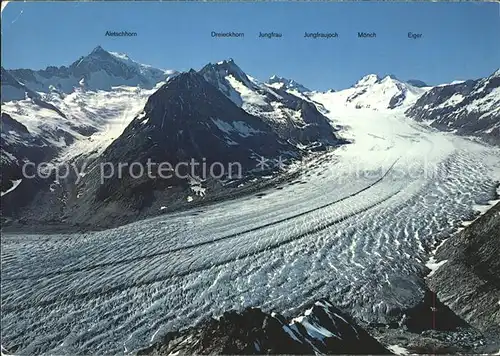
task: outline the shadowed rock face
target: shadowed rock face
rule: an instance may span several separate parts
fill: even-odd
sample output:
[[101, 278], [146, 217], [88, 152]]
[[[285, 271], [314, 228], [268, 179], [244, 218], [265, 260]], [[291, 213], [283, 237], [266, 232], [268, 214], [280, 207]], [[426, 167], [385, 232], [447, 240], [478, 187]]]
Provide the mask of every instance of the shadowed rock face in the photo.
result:
[[[18, 209], [28, 203], [31, 199], [33, 194], [40, 189], [43, 182], [39, 179], [25, 179], [23, 172], [24, 162], [27, 160], [36, 164], [51, 158], [57, 153], [57, 148], [53, 147], [50, 143], [42, 138], [32, 135], [26, 126], [14, 119], [6, 113], [2, 113], [0, 120], [1, 133], [0, 144], [0, 161], [1, 165], [0, 176], [0, 187], [2, 192], [6, 192], [13, 187], [14, 181], [20, 180], [19, 189], [17, 189], [16, 195], [10, 194], [2, 196], [2, 215], [11, 215], [16, 213]], [[26, 174], [33, 175], [33, 169], [26, 169]], [[66, 133], [61, 130], [62, 134]]]
[[417, 79], [411, 79], [406, 81], [407, 83], [415, 87], [420, 87], [418, 88], [425, 87], [429, 86], [429, 85], [422, 81]]
[[[262, 174], [257, 165], [259, 158], [293, 160], [300, 157], [302, 151], [282, 139], [261, 119], [245, 112], [196, 72], [192, 70], [174, 77], [149, 97], [144, 109], [107, 148], [98, 159], [91, 161], [86, 168], [88, 173], [76, 182], [76, 177], [71, 176], [67, 179], [73, 192], [85, 191], [84, 195], [67, 202], [64, 208], [64, 218], [76, 223], [100, 225], [121, 224], [136, 219], [139, 213], [144, 217], [158, 213], [161, 206], [168, 204], [171, 209], [187, 206], [190, 201], [186, 201], [190, 186], [189, 176], [207, 177], [203, 184], [212, 192], [210, 199], [218, 199], [229, 191], [217, 178], [224, 180], [246, 178], [254, 174]], [[141, 175], [136, 168], [131, 175], [131, 166], [138, 163], [144, 169]], [[173, 172], [174, 167], [179, 167], [178, 175]], [[206, 197], [201, 195], [196, 197], [201, 201]], [[126, 164], [122, 168], [118, 174], [120, 164]], [[103, 180], [102, 172], [109, 177]], [[54, 206], [44, 210], [53, 211]], [[152, 164], [149, 173], [148, 162]]]
[[[205, 162], [208, 166], [218, 162], [227, 168], [232, 163], [240, 163], [243, 172], [255, 169], [258, 156], [271, 157], [298, 155], [298, 150], [282, 140], [260, 119], [247, 113], [235, 105], [219, 91], [193, 70], [178, 76], [165, 85], [149, 98], [144, 110], [105, 151], [102, 158], [102, 162], [140, 162], [145, 164], [149, 158], [154, 163], [168, 162], [174, 166], [179, 162], [189, 162], [192, 158], [197, 162]], [[99, 187], [98, 199], [105, 199], [111, 196], [118, 198], [123, 192], [125, 186], [127, 190], [133, 189], [135, 185], [144, 183], [125, 177], [121, 179], [110, 179]], [[144, 194], [145, 187], [141, 187], [141, 194]]]
[[[256, 154], [271, 156], [279, 155], [280, 150], [291, 150], [291, 146], [280, 141], [278, 136], [272, 132], [271, 128], [256, 117], [248, 114], [236, 106], [216, 89], [195, 72], [191, 71], [182, 74], [170, 81], [149, 98], [144, 110], [145, 115], [140, 118], [134, 120], [124, 132], [121, 137], [148, 135], [162, 147], [168, 155], [175, 155], [172, 161], [185, 159], [193, 157], [199, 159], [212, 155], [211, 160], [216, 161], [236, 159], [247, 161], [251, 159], [251, 164], [255, 164], [250, 151], [254, 150]], [[111, 159], [113, 150], [119, 145], [112, 144], [106, 153]]]
[[159, 342], [146, 349], [139, 351], [140, 355], [165, 355], [173, 353], [190, 354], [311, 354], [318, 353], [341, 354], [389, 354], [391, 353], [365, 331], [357, 326], [350, 318], [325, 300], [317, 302], [301, 316], [288, 322], [281, 316], [277, 314], [268, 314], [256, 308], [248, 308], [239, 313], [233, 311], [224, 313], [218, 320], [210, 319], [193, 328], [178, 332], [169, 333]]
[[36, 98], [40, 96], [37, 93], [28, 88], [11, 75], [8, 71], [1, 67], [1, 85], [2, 89], [1, 102], [13, 100], [23, 100], [27, 96], [31, 98]]
[[311, 91], [310, 89], [291, 79], [288, 79], [274, 75], [268, 79], [267, 83], [270, 84], [276, 84], [285, 90], [296, 90], [301, 93], [309, 92]]
[[419, 98], [415, 104], [405, 112], [408, 116], [418, 121], [428, 121], [431, 126], [444, 131], [453, 131], [461, 135], [472, 135], [480, 137], [493, 144], [500, 144], [500, 96], [496, 91], [500, 86], [500, 71], [497, 71], [488, 77], [477, 80], [469, 80], [462, 83], [445, 85], [434, 87]]
[[499, 305], [500, 289], [500, 204], [496, 204], [493, 208], [455, 236], [446, 241], [438, 251], [436, 256], [438, 261], [447, 261], [429, 278], [429, 284], [432, 290], [436, 291], [439, 298], [453, 310], [456, 314], [481, 331], [490, 339], [500, 346], [500, 309]]
[[[232, 59], [214, 64], [209, 63], [199, 71], [205, 80], [211, 84], [237, 105], [249, 113], [259, 117], [270, 126], [283, 139], [293, 143], [307, 146], [310, 145], [326, 147], [347, 143], [335, 135], [335, 131], [325, 116], [318, 111], [315, 105], [289, 91], [307, 92], [309, 90], [294, 81], [274, 76], [267, 83], [272, 84], [281, 84], [281, 86], [268, 87], [268, 85], [254, 82], [239, 68]], [[239, 92], [245, 92], [255, 99], [250, 100]], [[232, 80], [239, 84], [234, 84]], [[238, 85], [242, 87], [237, 89]]]

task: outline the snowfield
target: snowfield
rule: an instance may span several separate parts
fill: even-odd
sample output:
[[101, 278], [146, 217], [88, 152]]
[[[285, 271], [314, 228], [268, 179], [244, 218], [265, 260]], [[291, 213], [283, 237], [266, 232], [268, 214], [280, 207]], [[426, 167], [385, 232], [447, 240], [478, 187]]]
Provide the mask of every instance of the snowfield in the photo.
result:
[[[43, 100], [53, 106], [56, 110], [42, 107], [29, 98], [22, 100], [2, 103], [2, 112], [9, 114], [13, 119], [25, 125], [31, 134], [45, 139], [61, 151], [54, 163], [67, 162], [82, 154], [98, 155], [115, 139], [122, 133], [125, 128], [143, 108], [149, 96], [154, 93], [156, 89], [143, 89], [135, 87], [120, 86], [108, 91], [89, 91], [78, 89], [69, 95], [57, 92], [46, 93], [40, 93]], [[66, 142], [61, 132], [66, 132], [75, 142]], [[90, 136], [83, 135], [82, 132], [91, 129], [94, 133]], [[12, 135], [4, 138], [9, 141], [15, 140], [16, 136]]]
[[[289, 315], [302, 311], [305, 305], [324, 297], [365, 321], [386, 321], [387, 313], [416, 305], [423, 293], [423, 280], [430, 270], [425, 266], [435, 246], [473, 216], [475, 206], [493, 199], [500, 175], [500, 150], [419, 126], [403, 116], [404, 108], [389, 110], [356, 109], [345, 104], [344, 93], [315, 93], [311, 97], [335, 124], [343, 127], [341, 134], [353, 142], [304, 167], [302, 176], [295, 181], [265, 192], [265, 196], [252, 196], [215, 204], [205, 208], [167, 215], [100, 232], [48, 235], [2, 234], [2, 344], [8, 350], [15, 348], [17, 353], [92, 354], [132, 352], [157, 340], [167, 332], [193, 324], [210, 315], [217, 316], [230, 309], [252, 306]], [[402, 355], [404, 350], [394, 346]]]

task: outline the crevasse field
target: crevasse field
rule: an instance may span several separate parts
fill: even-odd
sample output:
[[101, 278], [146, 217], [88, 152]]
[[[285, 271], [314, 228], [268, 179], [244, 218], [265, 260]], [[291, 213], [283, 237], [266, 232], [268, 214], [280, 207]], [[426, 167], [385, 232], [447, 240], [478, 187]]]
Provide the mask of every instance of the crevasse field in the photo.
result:
[[322, 93], [311, 97], [335, 124], [344, 126], [340, 134], [354, 141], [300, 167], [303, 175], [295, 181], [267, 191], [263, 197], [250, 196], [180, 213], [171, 214], [105, 231], [80, 234], [37, 235], [2, 234], [2, 343], [22, 354], [47, 352], [56, 354], [127, 353], [146, 346], [167, 332], [192, 324], [208, 316], [217, 316], [227, 310], [255, 306], [289, 315], [301, 310], [306, 304], [324, 297], [365, 321], [384, 321], [388, 312], [413, 306], [422, 295], [424, 278], [429, 272], [426, 264], [436, 246], [473, 216], [476, 206], [494, 198], [500, 176], [500, 150], [459, 137], [425, 128], [404, 117], [402, 110], [350, 109], [337, 104], [346, 100], [338, 93]]

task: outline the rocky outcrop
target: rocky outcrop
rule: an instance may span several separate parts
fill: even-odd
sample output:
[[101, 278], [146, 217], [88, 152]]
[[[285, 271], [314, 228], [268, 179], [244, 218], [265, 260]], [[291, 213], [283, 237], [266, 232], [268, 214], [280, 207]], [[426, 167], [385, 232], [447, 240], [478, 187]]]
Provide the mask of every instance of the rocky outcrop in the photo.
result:
[[346, 142], [335, 135], [335, 130], [325, 116], [317, 110], [316, 106], [302, 94], [309, 90], [294, 81], [274, 76], [268, 83], [260, 83], [246, 75], [232, 59], [213, 64], [209, 63], [198, 72], [210, 83], [238, 106], [250, 114], [258, 117], [271, 127], [282, 139], [287, 140], [296, 146], [321, 147], [335, 146]]
[[[227, 179], [256, 168], [259, 157], [276, 158], [280, 155], [287, 158], [300, 156], [298, 150], [282, 140], [261, 120], [239, 108], [196, 72], [192, 70], [177, 76], [150, 97], [144, 110], [104, 152], [101, 161], [117, 164], [121, 162], [139, 162], [146, 166], [148, 159], [157, 164], [167, 162], [174, 167], [181, 162], [185, 163], [193, 160], [199, 163], [195, 173], [204, 180], [211, 178], [202, 172], [202, 161], [208, 168], [215, 164], [220, 167], [215, 174]], [[114, 177], [105, 181], [99, 188], [97, 195], [98, 200], [128, 196], [140, 187], [140, 195], [144, 195], [148, 185], [152, 187], [158, 183], [148, 177], [144, 179], [130, 179], [126, 175], [122, 178]], [[229, 172], [228, 167], [238, 168], [235, 163], [241, 167], [241, 172]], [[171, 182], [163, 181], [167, 185], [176, 185], [174, 178]], [[183, 171], [181, 175], [186, 176], [193, 172]]]
[[410, 79], [405, 82], [415, 87], [421, 88], [424, 87], [428, 87], [429, 85], [422, 81], [417, 79]]
[[139, 351], [139, 355], [202, 354], [374, 354], [378, 355], [394, 353], [398, 354], [421, 353], [425, 354], [482, 352], [486, 350], [482, 335], [457, 316], [437, 299], [433, 292], [427, 291], [425, 297], [416, 307], [406, 310], [404, 318], [394, 325], [373, 325], [357, 324], [354, 320], [325, 300], [318, 301], [299, 316], [288, 320], [276, 313], [269, 314], [257, 308], [248, 308], [240, 312], [230, 311], [225, 313], [219, 318], [206, 320], [198, 325], [187, 329], [168, 333], [150, 346]]
[[422, 121], [437, 129], [444, 131], [450, 131], [460, 135], [477, 136], [488, 142], [500, 145], [500, 69], [488, 77], [476, 80], [470, 80], [463, 82], [437, 86], [433, 88], [420, 97], [413, 106], [406, 111], [406, 115], [418, 121]]
[[288, 321], [279, 314], [269, 314], [255, 308], [248, 308], [240, 313], [232, 311], [224, 313], [219, 319], [210, 319], [197, 326], [178, 332], [168, 333], [162, 340], [139, 352], [140, 355], [197, 354], [330, 354], [391, 354], [388, 350], [362, 329], [350, 318], [325, 300], [321, 300], [305, 311], [303, 315]]
[[1, 158], [2, 168], [0, 174], [0, 183], [4, 192], [8, 187], [5, 185], [10, 185], [9, 180], [22, 179], [22, 165], [25, 160], [37, 163], [43, 160], [51, 157], [56, 153], [56, 149], [49, 144], [45, 139], [34, 136], [30, 133], [26, 126], [14, 119], [6, 113], [2, 113], [0, 121], [1, 133], [0, 143], [1, 145]]
[[[29, 161], [37, 164], [50, 158], [56, 154], [58, 149], [42, 138], [32, 135], [26, 126], [14, 119], [6, 113], [2, 113], [0, 121], [1, 125], [0, 152], [0, 159], [1, 167], [0, 176], [1, 200], [2, 222], [5, 222], [5, 215], [11, 216], [22, 206], [28, 203], [35, 192], [39, 190], [43, 182], [35, 176], [34, 167], [29, 167], [23, 171], [24, 162]], [[26, 179], [25, 174], [33, 177], [35, 179]]]
[[438, 297], [458, 315], [485, 334], [489, 341], [497, 344], [497, 350], [500, 345], [500, 219], [500, 203], [498, 203], [485, 214], [476, 220], [469, 226], [455, 236], [447, 240], [437, 251], [436, 260], [445, 263], [429, 277], [428, 282], [431, 289], [437, 292]]
[[295, 81], [295, 80], [273, 75], [268, 79], [267, 84], [270, 84], [268, 85], [277, 89], [290, 90], [296, 91], [300, 93], [304, 93], [311, 92], [311, 90], [310, 89]]
[[6, 70], [1, 66], [1, 102], [9, 101], [14, 100], [22, 100], [27, 97], [32, 98], [36, 98], [40, 96], [35, 92], [20, 82]]

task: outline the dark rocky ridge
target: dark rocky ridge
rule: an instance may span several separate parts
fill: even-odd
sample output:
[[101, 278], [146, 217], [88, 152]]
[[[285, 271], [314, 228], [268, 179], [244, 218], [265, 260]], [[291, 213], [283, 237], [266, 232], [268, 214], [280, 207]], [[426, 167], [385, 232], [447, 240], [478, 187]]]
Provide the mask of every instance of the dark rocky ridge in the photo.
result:
[[[51, 158], [57, 153], [57, 149], [44, 139], [35, 136], [30, 133], [26, 126], [11, 117], [7, 113], [2, 113], [0, 121], [1, 133], [0, 143], [1, 147], [0, 153], [1, 155], [0, 188], [3, 193], [12, 187], [12, 181], [21, 179], [22, 188], [17, 192], [15, 197], [11, 194], [2, 197], [2, 214], [10, 214], [18, 206], [29, 202], [32, 194], [38, 189], [41, 182], [37, 179], [24, 179], [22, 168], [25, 160], [28, 160], [36, 164]], [[27, 171], [28, 174], [34, 174], [30, 171]]]
[[285, 78], [274, 75], [268, 79], [267, 82], [269, 84], [281, 84], [283, 85], [282, 89], [287, 90], [296, 90], [299, 92], [303, 93], [307, 92], [311, 92], [312, 91], [308, 88], [299, 83], [292, 79]]
[[484, 336], [476, 329], [472, 327], [441, 302], [434, 292], [426, 289], [424, 297], [415, 307], [405, 310], [400, 320], [396, 323], [374, 325], [370, 324], [365, 326], [366, 330], [380, 342], [384, 345], [398, 345], [403, 347], [411, 353], [426, 354], [464, 354], [484, 352], [487, 348]]
[[416, 307], [406, 311], [404, 318], [400, 322], [388, 325], [368, 325], [358, 323], [326, 300], [321, 300], [315, 303], [298, 317], [286, 318], [279, 314], [265, 312], [258, 308], [246, 308], [240, 312], [232, 311], [225, 312], [219, 319], [209, 318], [192, 327], [178, 331], [169, 332], [150, 346], [139, 351], [138, 355], [202, 354], [390, 354], [394, 345], [401, 347], [409, 353], [434, 354], [463, 354], [484, 352], [487, 348], [483, 336], [478, 331], [471, 327], [437, 299], [433, 292], [427, 291], [425, 298]]
[[388, 107], [389, 109], [393, 109], [399, 106], [403, 103], [407, 96], [407, 89], [403, 84], [399, 82], [395, 82], [396, 87], [398, 88], [399, 92], [390, 99]]
[[[255, 169], [258, 157], [299, 157], [299, 152], [294, 147], [283, 141], [260, 119], [248, 114], [234, 104], [193, 70], [175, 77], [149, 98], [144, 110], [145, 114], [133, 120], [118, 139], [109, 146], [101, 157], [101, 162], [140, 162], [144, 164], [149, 158], [153, 163], [169, 162], [174, 166], [179, 162], [189, 162], [192, 158], [197, 162], [206, 162], [208, 166], [218, 161], [226, 167], [233, 162], [241, 164], [244, 172]], [[125, 193], [123, 186], [133, 190], [133, 186], [128, 186], [125, 178], [119, 181], [111, 179], [101, 185], [97, 194], [100, 200]]]
[[429, 278], [428, 283], [431, 289], [436, 292], [440, 299], [452, 309], [456, 314], [481, 331], [496, 348], [500, 348], [500, 245], [500, 202], [466, 228], [455, 236], [447, 240], [438, 250], [436, 256], [437, 261], [447, 261]]
[[226, 312], [218, 319], [209, 319], [197, 326], [182, 331], [169, 333], [160, 341], [145, 349], [138, 352], [139, 355], [166, 355], [174, 353], [187, 354], [312, 354], [316, 353], [325, 354], [391, 354], [388, 350], [361, 328], [350, 318], [325, 300], [316, 303], [300, 317], [291, 322], [287, 321], [284, 317], [278, 314], [268, 314], [257, 308], [248, 308], [240, 313], [234, 311]]
[[428, 85], [424, 82], [420, 80], [416, 79], [411, 79], [406, 81], [407, 83], [415, 87], [421, 88], [423, 87], [427, 87], [430, 85]]
[[[134, 119], [123, 132], [103, 153], [98, 159], [86, 163], [86, 174], [77, 184], [76, 175], [72, 174], [53, 191], [49, 191], [49, 187], [39, 192], [29, 207], [24, 207], [17, 218], [28, 218], [31, 225], [35, 217], [44, 222], [53, 221], [71, 225], [101, 227], [112, 227], [169, 211], [195, 206], [199, 203], [214, 201], [239, 195], [243, 192], [252, 193], [255, 189], [262, 188], [261, 183], [247, 184], [251, 178], [264, 174], [273, 174], [273, 169], [260, 171], [257, 166], [259, 156], [271, 159], [281, 157], [286, 160], [300, 159], [303, 152], [282, 139], [261, 119], [247, 113], [236, 105], [195, 71], [191, 70], [171, 79], [148, 99], [143, 112]], [[197, 161], [196, 174], [203, 178], [201, 163], [205, 163], [207, 167], [216, 162], [228, 169], [220, 180], [208, 178], [201, 184], [211, 192], [208, 197], [191, 192], [188, 178], [163, 178], [153, 169], [154, 179], [146, 173], [138, 178], [132, 177], [127, 166], [118, 176], [118, 165], [136, 162], [147, 168], [148, 160], [156, 164], [167, 162], [173, 167], [180, 162]], [[101, 168], [112, 164], [116, 173], [101, 184]], [[224, 186], [232, 178], [227, 173], [232, 164], [235, 185]], [[241, 164], [242, 178], [238, 177], [238, 167], [234, 163]], [[180, 172], [187, 177], [188, 169]], [[271, 184], [276, 179], [269, 179], [266, 184]], [[245, 183], [242, 189], [236, 187], [241, 183]], [[193, 198], [191, 202], [185, 200], [189, 196]]]
[[276, 125], [275, 129], [281, 136], [289, 139], [293, 142], [308, 145], [318, 145], [323, 148], [348, 143], [348, 142], [336, 136], [334, 132], [337, 131], [331, 125], [328, 119], [318, 111], [317, 107], [313, 103], [301, 99], [291, 94], [284, 90], [274, 90], [282, 97], [281, 102], [288, 108], [296, 111], [300, 111], [304, 125], [298, 125], [290, 120], [286, 125]]
[[39, 96], [38, 94], [18, 81], [14, 76], [2, 67], [1, 68], [1, 83], [2, 89], [1, 102], [12, 100], [21, 100], [26, 98], [26, 96], [31, 98], [35, 98]]
[[[500, 117], [498, 113], [498, 108], [500, 108], [500, 97], [491, 98], [489, 102], [483, 102], [480, 107], [470, 111], [467, 106], [478, 100], [482, 100], [496, 88], [500, 88], [500, 70], [486, 78], [475, 80], [469, 80], [462, 83], [439, 86], [433, 88], [420, 97], [413, 106], [406, 111], [406, 115], [418, 121], [430, 121], [431, 126], [443, 131], [454, 131], [460, 135], [471, 135], [480, 137], [488, 142], [499, 145], [500, 143]], [[455, 95], [463, 96], [463, 99], [455, 103], [446, 102]], [[490, 107], [487, 109], [482, 109], [487, 103]]]
[[[226, 77], [231, 76], [251, 91], [264, 98], [265, 104], [259, 104], [258, 109], [263, 115], [257, 115], [268, 124], [282, 139], [287, 140], [294, 144], [311, 145], [325, 148], [329, 146], [335, 146], [346, 142], [335, 135], [335, 130], [325, 116], [319, 112], [314, 104], [288, 92], [287, 89], [297, 89], [304, 91], [310, 91], [298, 83], [284, 78], [272, 77], [269, 83], [283, 82], [283, 88], [270, 88], [265, 85], [258, 85], [253, 82], [248, 77], [234, 61], [231, 59], [214, 64], [210, 63], [203, 67], [199, 72], [205, 79], [241, 108], [243, 102]], [[285, 116], [278, 120], [267, 118], [270, 114], [275, 113], [277, 104], [299, 115], [302, 120], [298, 121], [284, 111], [281, 113]]]
[[[171, 76], [168, 84], [151, 96], [142, 116], [133, 121], [124, 134], [109, 147], [99, 161], [87, 161], [87, 170], [91, 170], [103, 162], [122, 163], [138, 162], [144, 164], [149, 157], [153, 162], [167, 162], [172, 163], [193, 159], [199, 162], [204, 158], [208, 166], [214, 162], [240, 162], [247, 173], [257, 165], [256, 157], [276, 158], [281, 155], [286, 160], [299, 158], [305, 151], [322, 150], [345, 142], [334, 135], [335, 130], [313, 104], [284, 91], [279, 95], [255, 84], [230, 60], [207, 65], [200, 73], [212, 73], [216, 77], [202, 76], [193, 70], [178, 77]], [[142, 217], [157, 215], [159, 209], [174, 210], [185, 205], [189, 186], [186, 180], [110, 179], [99, 186], [96, 171], [75, 185], [77, 176], [72, 174], [54, 190], [49, 180], [35, 191], [30, 191], [33, 196], [27, 201], [17, 199], [19, 192], [12, 192], [5, 199], [13, 202], [4, 213], [16, 220], [34, 223], [58, 222], [62, 224], [90, 224], [96, 228], [134, 221], [138, 214]], [[141, 86], [151, 86], [143, 80], [165, 80], [165, 72], [154, 68], [145, 69], [136, 63], [110, 53], [98, 46], [88, 55], [79, 59], [68, 67], [49, 67], [45, 70], [35, 71], [25, 69], [2, 71], [2, 84], [11, 86], [18, 95], [31, 97], [32, 103], [55, 112], [65, 120], [67, 115], [44, 99], [54, 95], [61, 95], [77, 86], [87, 86], [87, 81], [80, 85], [79, 80], [103, 71], [109, 75], [111, 82], [116, 79], [122, 84], [129, 79], [138, 80]], [[257, 90], [290, 109], [302, 112], [303, 123], [298, 124], [290, 118], [286, 125], [276, 125], [265, 118], [247, 113], [221, 93], [220, 87], [215, 88], [209, 83], [222, 78], [229, 73], [253, 90]], [[22, 156], [35, 162], [50, 161], [59, 151], [52, 143], [63, 139], [69, 145], [75, 139], [68, 132], [58, 129], [53, 132], [44, 132], [46, 149], [41, 157], [32, 160], [30, 155]], [[218, 182], [205, 182], [216, 197], [193, 196], [195, 200], [219, 200], [220, 196], [217, 191], [222, 189]], [[4, 175], [5, 190], [12, 185], [11, 180], [19, 175], [20, 166], [12, 165]], [[104, 214], [94, 219], [92, 214], [107, 208], [121, 221], [110, 224]], [[231, 192], [230, 196], [261, 188], [264, 184], [256, 183], [252, 189], [222, 188]], [[74, 131], [89, 137], [97, 129], [93, 127], [73, 127]], [[3, 144], [14, 152], [25, 148], [22, 142], [15, 148]], [[80, 167], [87, 159], [81, 155], [74, 163]], [[51, 92], [42, 98], [31, 89]], [[161, 199], [168, 200], [168, 204], [155, 204]], [[298, 143], [305, 145], [306, 149], [297, 149]]]
[[261, 89], [256, 85], [255, 85], [234, 61], [233, 59], [229, 59], [216, 63], [209, 63], [202, 68], [198, 73], [204, 77], [206, 81], [210, 83], [223, 92], [226, 96], [230, 97], [230, 87], [224, 85], [220, 86], [219, 84], [225, 84], [226, 82], [225, 78], [228, 74], [232, 76], [241, 83], [247, 87], [252, 90], [256, 90]]

